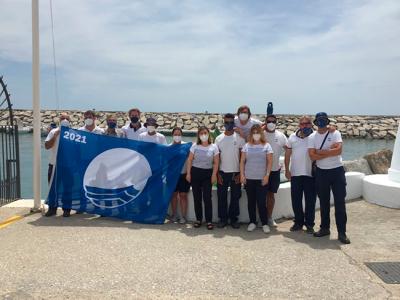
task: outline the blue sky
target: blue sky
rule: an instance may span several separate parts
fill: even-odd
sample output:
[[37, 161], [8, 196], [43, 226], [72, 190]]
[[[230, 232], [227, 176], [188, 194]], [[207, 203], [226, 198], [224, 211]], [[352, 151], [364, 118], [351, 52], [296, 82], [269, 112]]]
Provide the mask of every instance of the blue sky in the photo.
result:
[[[275, 113], [313, 113], [317, 111], [326, 111], [331, 114], [400, 114], [400, 0], [315, 1], [311, 0], [241, 1], [175, 1], [171, 0], [145, 1], [117, 0], [103, 1], [55, 0], [53, 6], [60, 101], [60, 107], [68, 109], [126, 110], [132, 107], [138, 107], [145, 111], [227, 112], [236, 110], [239, 105], [248, 104], [255, 112], [264, 113], [267, 101], [274, 101]], [[6, 79], [16, 108], [31, 108], [31, 13], [30, 0], [1, 0], [0, 21], [0, 72]], [[53, 69], [49, 1], [41, 0], [40, 5], [41, 60], [41, 108], [50, 109], [56, 107]]]

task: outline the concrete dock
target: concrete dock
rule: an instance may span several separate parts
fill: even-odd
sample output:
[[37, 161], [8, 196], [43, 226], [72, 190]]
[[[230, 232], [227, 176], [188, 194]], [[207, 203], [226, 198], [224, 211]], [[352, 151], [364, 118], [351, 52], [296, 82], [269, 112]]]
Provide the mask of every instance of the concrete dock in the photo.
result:
[[[352, 243], [344, 246], [337, 239], [332, 208], [331, 237], [316, 238], [303, 232], [290, 232], [291, 220], [280, 220], [277, 229], [265, 235], [260, 228], [249, 234], [245, 223], [237, 230], [230, 228], [209, 231], [205, 228], [195, 229], [189, 224], [144, 225], [85, 214], [63, 218], [60, 211], [57, 217], [46, 218], [39, 214], [29, 214], [28, 202], [18, 202], [12, 207], [0, 207], [0, 245], [0, 299], [121, 299], [165, 298], [170, 299], [221, 299], [230, 298], [253, 299], [277, 298], [348, 299], [400, 299], [400, 285], [386, 284], [365, 266], [364, 262], [400, 262], [400, 210], [378, 207], [361, 199], [347, 203], [348, 217], [348, 233]], [[319, 211], [317, 213], [316, 229], [319, 224]], [[21, 218], [9, 219], [14, 216], [23, 216]]]

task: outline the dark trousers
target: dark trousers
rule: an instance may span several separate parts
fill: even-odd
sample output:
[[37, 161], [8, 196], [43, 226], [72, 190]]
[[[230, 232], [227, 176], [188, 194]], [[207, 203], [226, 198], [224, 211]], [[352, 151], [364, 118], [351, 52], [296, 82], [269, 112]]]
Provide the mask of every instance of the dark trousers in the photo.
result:
[[212, 169], [204, 169], [193, 167], [191, 169], [191, 182], [194, 201], [195, 214], [197, 221], [202, 222], [203, 218], [203, 210], [202, 203], [204, 200], [205, 216], [206, 222], [208, 223], [212, 222], [212, 200], [211, 196], [212, 188], [211, 180], [212, 174]]
[[[316, 193], [315, 182], [315, 178], [307, 176], [291, 176], [291, 194], [292, 206], [294, 213], [295, 218], [294, 222], [300, 226], [305, 225], [308, 227], [313, 227], [315, 223], [314, 224], [315, 216]], [[303, 193], [305, 200], [305, 208], [303, 213]]]
[[317, 194], [320, 200], [321, 228], [326, 229], [330, 229], [330, 192], [332, 191], [334, 197], [335, 215], [337, 230], [340, 233], [346, 233], [346, 227], [347, 219], [345, 203], [346, 191], [346, 181], [344, 167], [339, 167], [332, 169], [323, 169], [317, 168], [316, 177]]
[[[218, 204], [218, 216], [221, 222], [226, 222], [230, 219], [231, 223], [235, 223], [238, 221], [238, 217], [240, 213], [239, 204], [239, 200], [241, 196], [241, 185], [240, 181], [236, 184], [234, 178], [240, 173], [227, 173], [220, 171], [219, 175], [222, 179], [222, 184], [217, 184]], [[228, 187], [230, 187], [230, 197], [229, 212], [228, 210]]]
[[50, 184], [51, 176], [52, 176], [53, 168], [54, 166], [51, 164], [49, 164], [48, 167], [48, 184]]
[[256, 223], [256, 207], [258, 207], [259, 215], [262, 225], [268, 224], [267, 210], [266, 205], [266, 197], [268, 189], [268, 185], [262, 186], [262, 180], [255, 180], [247, 179], [246, 182], [246, 187], [245, 187], [247, 195], [248, 201], [248, 211], [250, 223]]

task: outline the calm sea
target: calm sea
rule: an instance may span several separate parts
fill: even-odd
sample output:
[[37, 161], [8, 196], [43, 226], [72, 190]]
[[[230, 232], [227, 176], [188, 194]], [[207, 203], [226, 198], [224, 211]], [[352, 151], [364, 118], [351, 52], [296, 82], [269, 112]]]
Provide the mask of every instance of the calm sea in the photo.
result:
[[[20, 134], [20, 148], [21, 170], [21, 190], [23, 198], [32, 198], [33, 193], [32, 186], [32, 158], [33, 154], [32, 151], [33, 140], [31, 134]], [[344, 160], [351, 160], [359, 158], [368, 153], [383, 149], [388, 149], [393, 150], [394, 144], [394, 140], [373, 140], [351, 139], [344, 140], [343, 157]], [[47, 183], [47, 178], [48, 158], [49, 152], [44, 149], [44, 140], [43, 138], [42, 145], [42, 199], [46, 198], [48, 190]], [[194, 137], [184, 137], [184, 140], [189, 141], [193, 141]], [[171, 137], [167, 137], [168, 142], [171, 142]]]

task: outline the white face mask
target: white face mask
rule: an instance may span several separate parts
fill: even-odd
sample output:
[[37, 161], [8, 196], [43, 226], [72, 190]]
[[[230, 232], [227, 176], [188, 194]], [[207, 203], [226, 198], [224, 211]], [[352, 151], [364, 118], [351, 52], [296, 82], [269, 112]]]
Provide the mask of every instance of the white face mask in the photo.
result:
[[209, 135], [207, 134], [201, 134], [203, 135], [199, 135], [201, 136], [199, 137], [202, 142], [204, 142], [208, 141]]
[[89, 118], [86, 118], [84, 121], [86, 126], [92, 126], [94, 122], [93, 119]]
[[254, 136], [253, 137], [254, 141], [258, 142], [259, 140], [260, 142], [261, 135], [257, 133], [252, 135]]
[[239, 115], [239, 119], [242, 121], [244, 121], [248, 120], [249, 116], [247, 113], [240, 113]]
[[267, 123], [267, 129], [270, 131], [274, 131], [276, 127], [276, 124], [274, 123]]
[[149, 133], [152, 133], [156, 131], [156, 130], [155, 126], [147, 126], [147, 129]]
[[182, 138], [182, 136], [173, 136], [173, 138], [174, 142], [179, 143], [181, 142]]
[[64, 119], [60, 121], [60, 125], [66, 127], [70, 127], [70, 122], [66, 119]]

